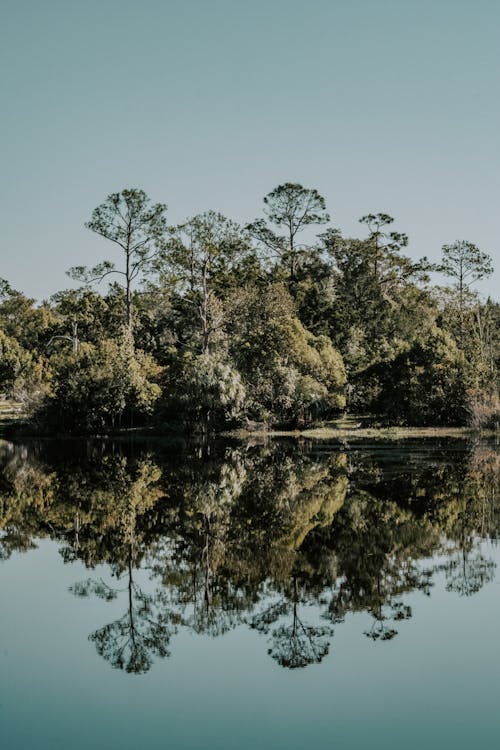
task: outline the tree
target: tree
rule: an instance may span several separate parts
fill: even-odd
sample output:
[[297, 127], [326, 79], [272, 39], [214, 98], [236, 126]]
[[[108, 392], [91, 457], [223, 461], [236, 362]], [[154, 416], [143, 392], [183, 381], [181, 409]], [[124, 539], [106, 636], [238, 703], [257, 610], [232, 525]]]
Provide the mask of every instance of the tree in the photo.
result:
[[86, 227], [119, 246], [124, 254], [124, 266], [118, 270], [113, 262], [106, 260], [89, 269], [83, 266], [72, 267], [67, 273], [73, 278], [87, 282], [98, 282], [111, 275], [121, 275], [124, 280], [126, 311], [125, 319], [127, 326], [131, 329], [133, 316], [132, 305], [132, 292], [133, 282], [141, 275], [157, 253], [166, 228], [166, 206], [162, 204], [151, 204], [144, 191], [135, 189], [127, 189], [109, 195], [105, 202], [95, 208]]
[[[388, 232], [382, 231], [384, 227], [388, 226], [394, 222], [394, 218], [387, 214], [381, 213], [369, 214], [360, 218], [359, 222], [366, 225], [369, 231], [369, 237], [377, 251], [383, 248], [389, 248], [396, 252], [408, 245], [408, 237], [405, 233], [401, 233], [392, 231]], [[377, 261], [377, 255], [374, 260]]]
[[465, 289], [461, 295], [458, 288], [438, 287], [434, 290], [439, 309], [439, 325], [453, 336], [459, 348], [463, 351], [467, 364], [468, 377], [471, 390], [471, 420], [477, 426], [488, 423], [490, 417], [498, 413], [500, 372], [500, 306], [489, 298], [483, 303], [477, 292]]
[[[325, 252], [331, 260], [331, 273], [334, 299], [326, 311], [327, 330], [335, 345], [339, 347], [351, 374], [379, 361], [390, 359], [408, 342], [420, 335], [434, 323], [435, 313], [434, 305], [422, 283], [427, 281], [428, 261], [424, 258], [416, 262], [400, 252], [407, 242], [406, 234], [383, 231], [386, 225], [394, 220], [386, 214], [369, 214], [361, 219], [369, 228], [371, 236], [364, 240], [341, 237], [337, 230], [328, 230], [322, 236]], [[357, 408], [365, 408], [359, 402]]]
[[408, 246], [408, 237], [405, 233], [383, 230], [394, 222], [394, 218], [387, 214], [379, 213], [363, 216], [359, 221], [368, 227], [369, 235], [366, 244], [369, 254], [371, 268], [375, 277], [380, 285], [382, 292], [390, 298], [392, 290], [396, 295], [400, 284], [412, 279], [424, 281], [428, 281], [428, 272], [435, 267], [424, 257], [415, 263], [409, 258], [400, 254], [402, 249]]
[[0, 392], [21, 402], [31, 410], [39, 403], [50, 389], [50, 369], [45, 359], [23, 348], [16, 339], [6, 335], [0, 328]]
[[293, 300], [284, 285], [275, 284], [264, 290], [240, 290], [233, 301], [229, 318], [231, 331], [230, 353], [244, 379], [248, 396], [248, 407], [252, 416], [261, 419], [282, 422], [308, 421], [345, 407], [345, 370], [342, 358], [326, 336], [315, 336], [305, 328], [295, 314]]
[[148, 354], [134, 347], [131, 329], [124, 325], [119, 340], [105, 339], [96, 346], [89, 344], [81, 345], [75, 355], [65, 357], [58, 363], [53, 392], [38, 415], [44, 424], [52, 425], [67, 432], [94, 433], [121, 426], [123, 414], [128, 414], [131, 423], [134, 414], [143, 415], [151, 413], [153, 405], [160, 395], [160, 388], [155, 381], [162, 370]]
[[208, 352], [194, 356], [187, 352], [180, 362], [180, 372], [176, 373], [177, 382], [172, 385], [175, 390], [173, 409], [177, 414], [181, 413], [187, 422], [198, 425], [206, 435], [213, 427], [236, 418], [242, 409], [245, 397], [245, 389], [240, 375], [228, 359]]
[[63, 336], [69, 336], [74, 341], [76, 335], [79, 341], [96, 344], [104, 338], [112, 337], [108, 320], [109, 314], [107, 300], [95, 291], [83, 287], [78, 289], [70, 289], [59, 292], [52, 296], [50, 300], [57, 322], [52, 329], [52, 339]]
[[156, 265], [160, 275], [175, 287], [182, 300], [189, 307], [189, 318], [193, 319], [193, 309], [195, 322], [192, 342], [201, 354], [208, 354], [223, 324], [223, 313], [220, 300], [216, 292], [218, 275], [225, 274], [245, 257], [249, 250], [248, 239], [236, 223], [213, 211], [208, 211], [190, 219], [176, 228], [164, 252]]
[[28, 371], [32, 364], [32, 359], [30, 354], [14, 339], [8, 336], [0, 329], [0, 392], [9, 392], [22, 374]]
[[370, 406], [374, 413], [394, 424], [406, 424], [422, 426], [431, 425], [466, 425], [468, 413], [467, 406], [467, 370], [465, 358], [450, 335], [441, 329], [435, 327], [387, 362], [382, 361], [368, 368], [360, 375], [361, 387], [366, 386], [371, 392], [373, 397]]
[[495, 423], [498, 417], [499, 399], [498, 394], [499, 372], [498, 361], [499, 321], [498, 312], [490, 300], [483, 304], [477, 292], [471, 288], [475, 282], [493, 273], [492, 258], [471, 242], [458, 240], [450, 245], [444, 245], [442, 249], [442, 263], [437, 269], [455, 280], [452, 288], [438, 289], [441, 314], [441, 325], [452, 334], [459, 348], [463, 351], [467, 365], [469, 392], [469, 414], [470, 422], [477, 427]]
[[351, 367], [359, 357], [352, 356], [350, 341], [354, 338], [358, 340], [358, 348], [366, 336], [369, 341], [369, 357], [374, 357], [379, 347], [379, 340], [385, 335], [391, 313], [391, 306], [383, 294], [378, 279], [375, 275], [372, 262], [372, 249], [368, 241], [340, 238], [336, 232], [330, 231], [323, 235], [325, 248], [332, 261], [332, 272], [335, 296], [329, 312], [329, 334], [339, 347]]
[[[264, 197], [266, 219], [258, 219], [248, 225], [247, 229], [256, 240], [271, 254], [278, 257], [282, 263], [288, 266], [291, 279], [295, 280], [297, 260], [299, 252], [296, 239], [298, 234], [309, 225], [318, 225], [327, 223], [330, 217], [326, 210], [326, 202], [316, 189], [310, 189], [296, 183], [285, 183], [278, 186]], [[275, 227], [279, 231], [285, 234], [276, 234]]]
[[465, 293], [473, 283], [493, 273], [492, 259], [488, 254], [482, 251], [473, 243], [463, 240], [458, 240], [451, 244], [442, 246], [442, 261], [437, 270], [455, 279], [459, 295], [459, 304], [461, 313], [463, 313]]
[[51, 335], [51, 327], [55, 321], [55, 317], [49, 306], [44, 305], [35, 308], [35, 300], [25, 296], [22, 292], [12, 289], [9, 283], [4, 279], [0, 279], [0, 327], [6, 335], [14, 339], [23, 347], [32, 353], [36, 350], [41, 353], [45, 351], [46, 345]]

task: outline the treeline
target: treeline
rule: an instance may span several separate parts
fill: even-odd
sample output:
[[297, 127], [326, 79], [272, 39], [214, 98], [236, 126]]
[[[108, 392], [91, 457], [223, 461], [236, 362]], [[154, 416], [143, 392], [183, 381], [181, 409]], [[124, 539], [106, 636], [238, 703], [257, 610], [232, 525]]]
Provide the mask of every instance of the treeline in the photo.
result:
[[[405, 256], [408, 236], [393, 229], [393, 218], [383, 213], [362, 216], [363, 238], [348, 238], [331, 226], [324, 199], [316, 190], [286, 182], [265, 196], [263, 216], [243, 227], [211, 210], [174, 227], [168, 225], [166, 205], [152, 203], [142, 190], [127, 190], [111, 195], [95, 210], [86, 226], [110, 242], [116, 262], [106, 260], [92, 268], [78, 266], [67, 272], [83, 286], [61, 291], [39, 305], [3, 281], [0, 286], [0, 393], [23, 404], [40, 430], [99, 434], [131, 426], [211, 430], [252, 423], [292, 427], [332, 419], [345, 410], [368, 415], [377, 424], [494, 426], [500, 418], [500, 304], [479, 298], [473, 284], [492, 273], [491, 257], [470, 242], [458, 241], [443, 247], [439, 265]], [[436, 270], [449, 277], [448, 286], [432, 285], [429, 276]]]

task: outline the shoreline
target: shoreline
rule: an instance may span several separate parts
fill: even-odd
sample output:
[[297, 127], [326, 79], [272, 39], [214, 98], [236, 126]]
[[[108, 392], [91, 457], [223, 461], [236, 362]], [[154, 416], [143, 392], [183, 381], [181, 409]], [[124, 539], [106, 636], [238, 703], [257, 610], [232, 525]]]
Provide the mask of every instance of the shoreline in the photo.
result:
[[[333, 424], [299, 429], [273, 429], [260, 425], [254, 429], [240, 428], [215, 432], [208, 439], [253, 440], [261, 440], [285, 438], [292, 439], [307, 439], [323, 441], [332, 440], [364, 440], [369, 439], [395, 441], [411, 439], [441, 438], [462, 439], [500, 438], [500, 430], [491, 428], [454, 427], [438, 426], [416, 427], [403, 426], [367, 427], [342, 426]], [[29, 422], [24, 415], [9, 414], [0, 419], [0, 437], [5, 440], [14, 439], [100, 439], [141, 438], [178, 440], [204, 440], [204, 435], [190, 431], [173, 431], [169, 429], [161, 431], [153, 427], [124, 428], [115, 432], [97, 434], [45, 433], [29, 429]]]
[[468, 427], [408, 427], [390, 426], [377, 428], [338, 428], [326, 427], [308, 428], [301, 430], [234, 430], [221, 433], [222, 436], [239, 439], [260, 438], [303, 438], [316, 440], [345, 439], [374, 439], [399, 440], [417, 438], [463, 438], [500, 437], [500, 432], [493, 429], [475, 429]]

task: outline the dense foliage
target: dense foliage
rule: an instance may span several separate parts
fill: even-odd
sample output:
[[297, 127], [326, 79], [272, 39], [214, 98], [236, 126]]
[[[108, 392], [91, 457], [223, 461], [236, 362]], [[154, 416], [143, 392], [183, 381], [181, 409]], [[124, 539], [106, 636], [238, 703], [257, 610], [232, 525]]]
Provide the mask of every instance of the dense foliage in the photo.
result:
[[[81, 288], [64, 290], [40, 304], [0, 281], [0, 394], [21, 403], [41, 430], [100, 434], [129, 426], [154, 426], [157, 430], [199, 427], [204, 432], [248, 424], [298, 426], [332, 420], [345, 410], [369, 416], [377, 424], [493, 426], [500, 421], [500, 304], [480, 298], [472, 285], [492, 272], [491, 257], [468, 240], [444, 245], [441, 265], [405, 256], [408, 236], [392, 228], [394, 220], [387, 213], [367, 214], [359, 220], [368, 236], [352, 238], [331, 226], [323, 196], [296, 183], [284, 183], [265, 196], [263, 216], [243, 227], [211, 210], [169, 227], [164, 204], [152, 204], [142, 190], [127, 190], [110, 195], [93, 213], [87, 227], [109, 241], [117, 257], [88, 268], [79, 265], [68, 273], [85, 284]], [[431, 274], [437, 271], [450, 279], [449, 287], [431, 285]]]

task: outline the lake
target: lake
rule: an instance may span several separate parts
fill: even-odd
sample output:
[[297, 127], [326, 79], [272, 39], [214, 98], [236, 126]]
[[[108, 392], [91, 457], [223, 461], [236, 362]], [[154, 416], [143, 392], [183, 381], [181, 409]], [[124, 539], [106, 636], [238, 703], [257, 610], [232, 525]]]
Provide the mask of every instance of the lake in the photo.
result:
[[385, 442], [266, 441], [194, 445], [156, 440], [0, 442], [0, 744], [3, 750], [115, 750], [162, 748], [191, 750], [331, 748], [352, 749], [450, 748], [495, 747], [499, 736], [500, 626], [500, 448], [494, 441], [437, 439]]

